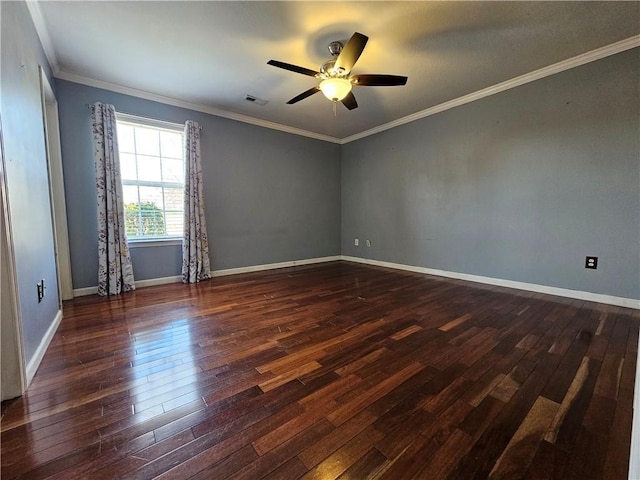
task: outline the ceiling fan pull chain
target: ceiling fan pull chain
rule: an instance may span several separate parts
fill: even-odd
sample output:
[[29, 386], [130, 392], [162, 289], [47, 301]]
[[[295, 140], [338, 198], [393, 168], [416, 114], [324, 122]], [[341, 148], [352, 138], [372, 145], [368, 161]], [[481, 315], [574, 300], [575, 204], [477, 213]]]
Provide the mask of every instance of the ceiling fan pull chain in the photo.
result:
[[333, 106], [333, 109], [334, 117], [337, 117], [337, 110], [336, 108], [337, 102], [335, 101], [332, 102]]

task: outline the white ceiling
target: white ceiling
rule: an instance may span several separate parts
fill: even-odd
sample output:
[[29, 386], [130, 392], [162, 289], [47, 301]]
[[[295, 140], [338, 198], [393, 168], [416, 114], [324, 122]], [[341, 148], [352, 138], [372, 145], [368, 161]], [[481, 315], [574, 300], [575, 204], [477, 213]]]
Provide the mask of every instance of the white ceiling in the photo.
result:
[[[123, 92], [125, 87], [150, 94], [196, 105], [198, 109], [264, 124], [268, 122], [336, 139], [350, 138], [458, 98], [629, 38], [637, 46], [640, 30], [640, 2], [375, 2], [121, 1], [41, 1], [31, 5], [32, 14], [56, 76], [93, 85], [106, 85]], [[369, 36], [369, 42], [352, 73], [379, 73], [409, 76], [405, 87], [354, 87], [359, 107], [351, 112], [339, 104], [335, 118], [331, 103], [319, 93], [294, 105], [285, 105], [289, 99], [317, 84], [316, 79], [266, 65], [271, 58], [317, 70], [330, 56], [326, 47], [332, 40], [347, 40], [355, 30]], [[245, 101], [246, 93], [269, 101], [265, 107]]]

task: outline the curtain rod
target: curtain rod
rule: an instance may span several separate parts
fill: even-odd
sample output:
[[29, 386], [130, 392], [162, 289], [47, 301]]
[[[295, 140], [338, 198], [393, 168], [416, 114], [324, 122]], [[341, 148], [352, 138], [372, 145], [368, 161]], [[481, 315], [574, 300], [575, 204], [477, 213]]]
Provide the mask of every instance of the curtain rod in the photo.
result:
[[[126, 116], [134, 118], [138, 118], [144, 120], [145, 120], [159, 124], [166, 124], [167, 126], [171, 126], [175, 128], [178, 127], [184, 128], [184, 124], [166, 121], [140, 115], [128, 113], [116, 110], [116, 115]], [[93, 104], [84, 104], [90, 111]], [[200, 124], [198, 129], [202, 130], [202, 126]]]

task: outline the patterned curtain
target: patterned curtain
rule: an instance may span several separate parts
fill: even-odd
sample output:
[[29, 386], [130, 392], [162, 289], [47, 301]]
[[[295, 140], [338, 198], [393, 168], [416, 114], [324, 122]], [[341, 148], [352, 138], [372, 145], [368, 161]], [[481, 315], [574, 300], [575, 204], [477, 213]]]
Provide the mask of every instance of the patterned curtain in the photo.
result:
[[198, 123], [193, 121], [186, 121], [184, 135], [185, 165], [184, 227], [183, 248], [182, 279], [183, 283], [193, 283], [210, 278], [210, 265], [204, 208], [204, 201], [200, 151], [200, 127]]
[[99, 259], [98, 274], [98, 295], [114, 295], [135, 289], [133, 270], [126, 237], [122, 196], [122, 188], [119, 159], [117, 144], [115, 109], [113, 105], [103, 104], [98, 102], [91, 106], [94, 152], [96, 176], [98, 235], [98, 255]]

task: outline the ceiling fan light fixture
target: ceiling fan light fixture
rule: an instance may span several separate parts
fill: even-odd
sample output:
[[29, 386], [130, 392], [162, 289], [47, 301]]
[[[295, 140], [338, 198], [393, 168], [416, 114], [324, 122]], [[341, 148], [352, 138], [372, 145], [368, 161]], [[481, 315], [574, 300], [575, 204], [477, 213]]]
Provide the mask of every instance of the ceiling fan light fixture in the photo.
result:
[[353, 85], [364, 86], [393, 86], [406, 85], [407, 77], [395, 75], [377, 74], [366, 74], [350, 75], [353, 67], [361, 55], [369, 38], [361, 33], [355, 32], [344, 46], [341, 42], [333, 42], [328, 46], [333, 58], [324, 63], [319, 71], [275, 60], [269, 60], [267, 64], [280, 68], [315, 78], [320, 81], [319, 85], [311, 88], [293, 98], [286, 103], [289, 105], [294, 104], [311, 96], [321, 91], [326, 98], [332, 101], [335, 115], [337, 102], [341, 102], [349, 111], [359, 107], [355, 98], [351, 92]]
[[334, 102], [338, 102], [345, 98], [352, 88], [352, 84], [348, 79], [342, 78], [337, 78], [327, 78], [320, 83], [319, 87], [325, 97]]

